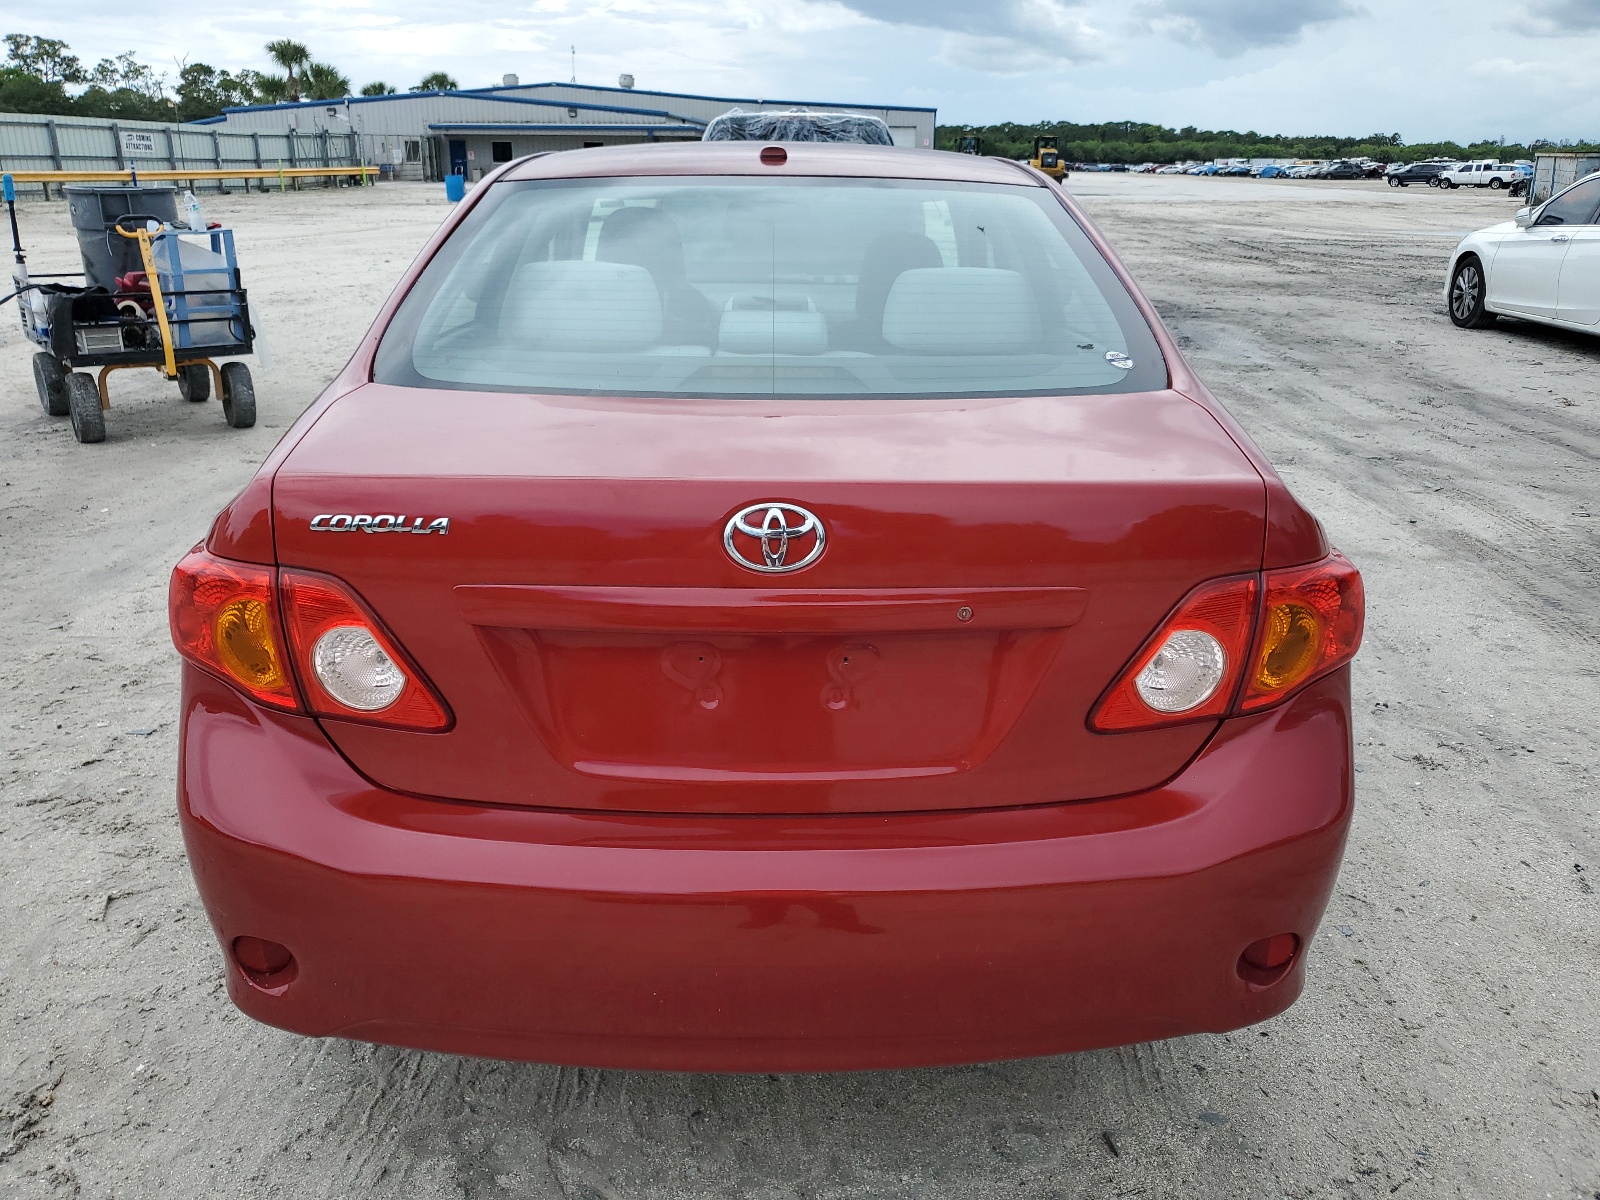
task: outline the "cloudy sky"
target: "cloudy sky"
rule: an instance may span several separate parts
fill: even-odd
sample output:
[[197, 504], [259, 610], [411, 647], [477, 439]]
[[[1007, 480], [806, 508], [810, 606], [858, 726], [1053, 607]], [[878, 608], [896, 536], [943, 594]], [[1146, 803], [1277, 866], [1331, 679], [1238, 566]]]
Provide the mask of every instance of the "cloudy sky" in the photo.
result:
[[447, 69], [466, 87], [495, 83], [508, 71], [528, 82], [568, 78], [573, 44], [580, 82], [614, 84], [619, 72], [632, 72], [641, 88], [818, 101], [832, 100], [937, 106], [942, 122], [1128, 119], [1267, 132], [1355, 134], [1398, 131], [1407, 141], [1600, 137], [1600, 96], [1595, 67], [1600, 48], [1600, 0], [957, 0], [451, 0], [283, 1], [263, 8], [232, 3], [142, 6], [132, 20], [125, 0], [80, 0], [46, 8], [0, 0], [6, 29], [64, 38], [86, 61], [128, 50], [170, 71], [176, 57], [228, 67], [267, 67], [261, 45], [271, 37], [294, 36], [361, 84], [377, 78], [404, 88], [432, 69]]

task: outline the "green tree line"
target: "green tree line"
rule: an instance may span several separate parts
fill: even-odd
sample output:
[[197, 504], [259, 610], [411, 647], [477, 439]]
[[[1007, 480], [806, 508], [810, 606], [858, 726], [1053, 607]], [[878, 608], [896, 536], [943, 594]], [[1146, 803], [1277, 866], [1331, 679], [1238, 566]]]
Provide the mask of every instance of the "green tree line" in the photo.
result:
[[1565, 151], [1594, 152], [1597, 144], [1535, 140], [1525, 145], [1486, 139], [1465, 145], [1454, 142], [1405, 143], [1400, 134], [1376, 133], [1357, 137], [1266, 135], [1251, 131], [1177, 129], [1137, 121], [1088, 124], [1053, 121], [1029, 125], [1010, 123], [982, 126], [940, 125], [936, 131], [936, 147], [949, 150], [959, 149], [962, 137], [979, 136], [983, 154], [1021, 159], [1030, 156], [1036, 135], [1055, 135], [1062, 155], [1072, 162], [1123, 163], [1207, 161], [1219, 158], [1300, 158], [1322, 160], [1365, 157], [1381, 162], [1410, 162], [1436, 157], [1464, 159], [1496, 158], [1500, 159], [1531, 158], [1535, 152]]
[[[271, 41], [263, 49], [282, 73], [264, 72], [249, 68], [230, 71], [199, 62], [179, 62], [173, 79], [126, 53], [87, 66], [63, 40], [18, 33], [4, 35], [5, 61], [0, 67], [0, 111], [6, 112], [162, 121], [189, 121], [217, 115], [226, 107], [306, 100], [335, 100], [352, 94], [350, 78], [331, 64], [314, 59], [306, 45], [288, 38]], [[454, 90], [460, 85], [442, 70], [425, 76], [411, 91]], [[365, 96], [394, 94], [397, 89], [382, 81], [372, 81], [359, 90]]]

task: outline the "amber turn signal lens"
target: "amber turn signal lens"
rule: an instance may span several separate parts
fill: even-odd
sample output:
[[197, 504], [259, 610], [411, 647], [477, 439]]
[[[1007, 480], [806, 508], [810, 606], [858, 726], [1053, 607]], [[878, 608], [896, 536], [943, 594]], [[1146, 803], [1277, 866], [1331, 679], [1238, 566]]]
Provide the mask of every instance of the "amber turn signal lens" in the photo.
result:
[[1351, 661], [1359, 647], [1364, 623], [1364, 594], [1360, 574], [1344, 556], [1335, 550], [1321, 561], [1301, 567], [1274, 570], [1264, 573], [1263, 617], [1238, 707], [1241, 712], [1254, 711], [1281, 702], [1298, 689]]
[[217, 654], [223, 666], [242, 683], [253, 689], [277, 690], [284, 684], [284, 675], [278, 650], [273, 637], [270, 610], [262, 600], [254, 598], [238, 598], [223, 604], [214, 621]]
[[282, 710], [296, 711], [300, 706], [288, 672], [274, 595], [274, 568], [220, 559], [197, 547], [174, 568], [169, 591], [169, 616], [174, 645], [185, 658], [247, 692], [260, 703]]
[[1272, 605], [1266, 616], [1262, 649], [1254, 680], [1256, 687], [1268, 691], [1277, 691], [1291, 686], [1305, 676], [1316, 662], [1320, 640], [1320, 627], [1316, 614], [1304, 605], [1290, 602]]

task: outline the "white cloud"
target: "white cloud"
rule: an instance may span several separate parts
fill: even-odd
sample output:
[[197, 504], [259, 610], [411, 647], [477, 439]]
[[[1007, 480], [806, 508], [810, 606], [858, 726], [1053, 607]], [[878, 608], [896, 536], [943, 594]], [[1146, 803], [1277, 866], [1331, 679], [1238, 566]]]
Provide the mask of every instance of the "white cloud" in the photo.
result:
[[1273, 0], [813, 0], [458, 0], [444, 6], [419, 0], [283, 0], [275, 7], [152, 8], [130, 24], [121, 0], [84, 0], [22, 16], [19, 0], [10, 0], [10, 30], [63, 38], [87, 62], [128, 50], [171, 75], [176, 57], [232, 69], [268, 66], [262, 47], [271, 38], [292, 35], [361, 84], [379, 78], [404, 89], [432, 70], [446, 70], [467, 86], [487, 85], [514, 71], [526, 81], [565, 80], [570, 72], [568, 47], [576, 43], [580, 80], [613, 85], [621, 71], [635, 74], [640, 88], [705, 94], [937, 106], [946, 123], [1064, 119], [1089, 122], [1129, 120], [1282, 133], [1400, 131], [1408, 141], [1593, 137], [1600, 128], [1600, 92], [1573, 83], [1591, 77], [1600, 0]]

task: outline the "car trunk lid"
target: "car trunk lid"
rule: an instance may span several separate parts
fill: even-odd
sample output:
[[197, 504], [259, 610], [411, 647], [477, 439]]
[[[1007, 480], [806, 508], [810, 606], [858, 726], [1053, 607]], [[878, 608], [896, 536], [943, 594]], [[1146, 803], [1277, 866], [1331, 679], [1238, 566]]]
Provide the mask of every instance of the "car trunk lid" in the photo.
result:
[[[866, 812], [1047, 803], [1134, 791], [1166, 780], [1204, 743], [1212, 723], [1109, 736], [1087, 730], [1088, 710], [1173, 604], [1198, 581], [1259, 567], [1265, 494], [1259, 474], [1205, 410], [1175, 393], [953, 402], [618, 401], [366, 386], [334, 403], [283, 463], [273, 484], [279, 562], [337, 575], [362, 595], [446, 698], [457, 720], [449, 733], [421, 734], [324, 719], [326, 733], [375, 783], [405, 791], [512, 805], [662, 812]], [[794, 573], [759, 573], [735, 560], [760, 546], [724, 544], [729, 518], [750, 507], [816, 515], [827, 542], [814, 564]]]

